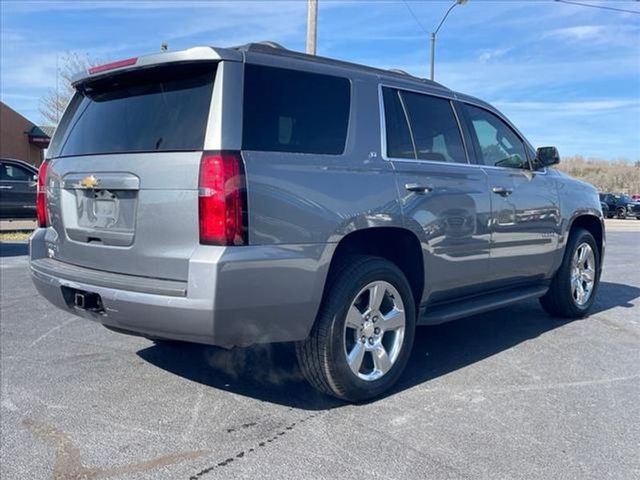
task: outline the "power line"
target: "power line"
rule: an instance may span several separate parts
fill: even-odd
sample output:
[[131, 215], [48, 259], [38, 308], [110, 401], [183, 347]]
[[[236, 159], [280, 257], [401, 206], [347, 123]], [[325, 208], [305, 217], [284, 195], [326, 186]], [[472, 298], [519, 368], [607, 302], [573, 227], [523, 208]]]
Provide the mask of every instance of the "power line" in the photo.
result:
[[582, 3], [574, 1], [566, 0], [554, 0], [557, 2], [561, 3], [574, 5], [601, 9], [620, 12], [636, 14], [640, 14], [640, 11], [634, 10], [623, 9], [614, 7], [607, 6]]
[[419, 19], [409, 5], [406, 0], [403, 0], [403, 2], [406, 7], [418, 25], [426, 35], [427, 34], [429, 33], [427, 29], [423, 26]]

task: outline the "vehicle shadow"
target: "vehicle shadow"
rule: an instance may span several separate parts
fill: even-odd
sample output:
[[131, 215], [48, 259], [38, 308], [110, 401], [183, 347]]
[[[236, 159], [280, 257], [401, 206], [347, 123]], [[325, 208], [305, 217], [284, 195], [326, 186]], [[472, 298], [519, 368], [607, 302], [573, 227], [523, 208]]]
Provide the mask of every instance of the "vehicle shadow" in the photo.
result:
[[0, 242], [0, 257], [11, 257], [28, 255], [29, 251], [29, 244], [26, 242]]
[[[293, 344], [264, 345], [226, 350], [214, 347], [177, 343], [160, 343], [136, 352], [142, 359], [158, 367], [187, 379], [215, 388], [273, 403], [309, 410], [324, 410], [341, 406], [345, 403], [319, 393], [307, 384], [297, 366]], [[570, 321], [548, 317], [536, 301], [530, 301], [514, 306], [440, 325], [418, 328], [411, 357], [407, 368], [396, 385], [385, 397], [477, 362], [566, 324]], [[602, 281], [595, 307], [596, 313], [615, 307], [631, 308], [631, 301], [640, 297], [640, 288]]]
[[640, 288], [634, 286], [610, 282], [601, 282], [598, 289], [596, 299], [592, 308], [592, 314], [598, 313], [615, 307], [632, 308], [635, 306], [630, 302], [640, 297]]

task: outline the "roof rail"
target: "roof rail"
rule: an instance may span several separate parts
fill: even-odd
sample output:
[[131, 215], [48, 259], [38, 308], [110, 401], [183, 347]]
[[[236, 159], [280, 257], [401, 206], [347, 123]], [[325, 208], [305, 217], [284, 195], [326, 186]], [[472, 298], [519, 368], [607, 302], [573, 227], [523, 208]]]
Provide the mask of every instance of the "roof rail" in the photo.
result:
[[252, 52], [284, 56], [318, 63], [359, 69], [361, 71], [366, 71], [377, 74], [386, 74], [397, 75], [409, 79], [433, 86], [434, 87], [449, 90], [446, 86], [434, 81], [412, 75], [405, 71], [397, 69], [384, 70], [384, 69], [357, 64], [346, 61], [323, 57], [287, 49], [275, 42], [269, 41], [263, 41], [232, 47], [231, 49], [242, 52]]
[[389, 69], [389, 72], [395, 73], [403, 75], [411, 76], [413, 76], [404, 70], [395, 68], [391, 68], [393, 69]]
[[288, 49], [276, 42], [268, 40], [264, 40], [266, 41], [253, 42], [231, 48], [241, 51], [269, 51], [274, 49], [279, 50], [287, 51]]

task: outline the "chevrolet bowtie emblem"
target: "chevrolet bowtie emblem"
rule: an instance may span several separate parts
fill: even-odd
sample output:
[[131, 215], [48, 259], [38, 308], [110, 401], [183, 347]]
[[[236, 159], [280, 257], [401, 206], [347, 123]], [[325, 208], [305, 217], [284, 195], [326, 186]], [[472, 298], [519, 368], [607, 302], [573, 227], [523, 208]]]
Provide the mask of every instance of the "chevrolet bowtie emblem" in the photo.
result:
[[95, 176], [91, 175], [86, 177], [81, 180], [80, 185], [85, 188], [94, 188], [98, 185], [99, 181], [97, 180]]

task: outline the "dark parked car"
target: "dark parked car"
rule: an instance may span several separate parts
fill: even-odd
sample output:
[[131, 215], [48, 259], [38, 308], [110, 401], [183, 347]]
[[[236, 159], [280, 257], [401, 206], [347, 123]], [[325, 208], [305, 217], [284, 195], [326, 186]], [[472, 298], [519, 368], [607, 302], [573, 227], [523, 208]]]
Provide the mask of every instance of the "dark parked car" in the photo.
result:
[[0, 218], [36, 218], [36, 211], [37, 169], [25, 162], [19, 160], [2, 158], [0, 161]]
[[608, 218], [616, 217], [622, 219], [626, 218], [628, 216], [633, 216], [640, 220], [640, 201], [635, 201], [627, 195], [608, 193], [600, 193], [600, 200], [603, 210], [603, 214]]

